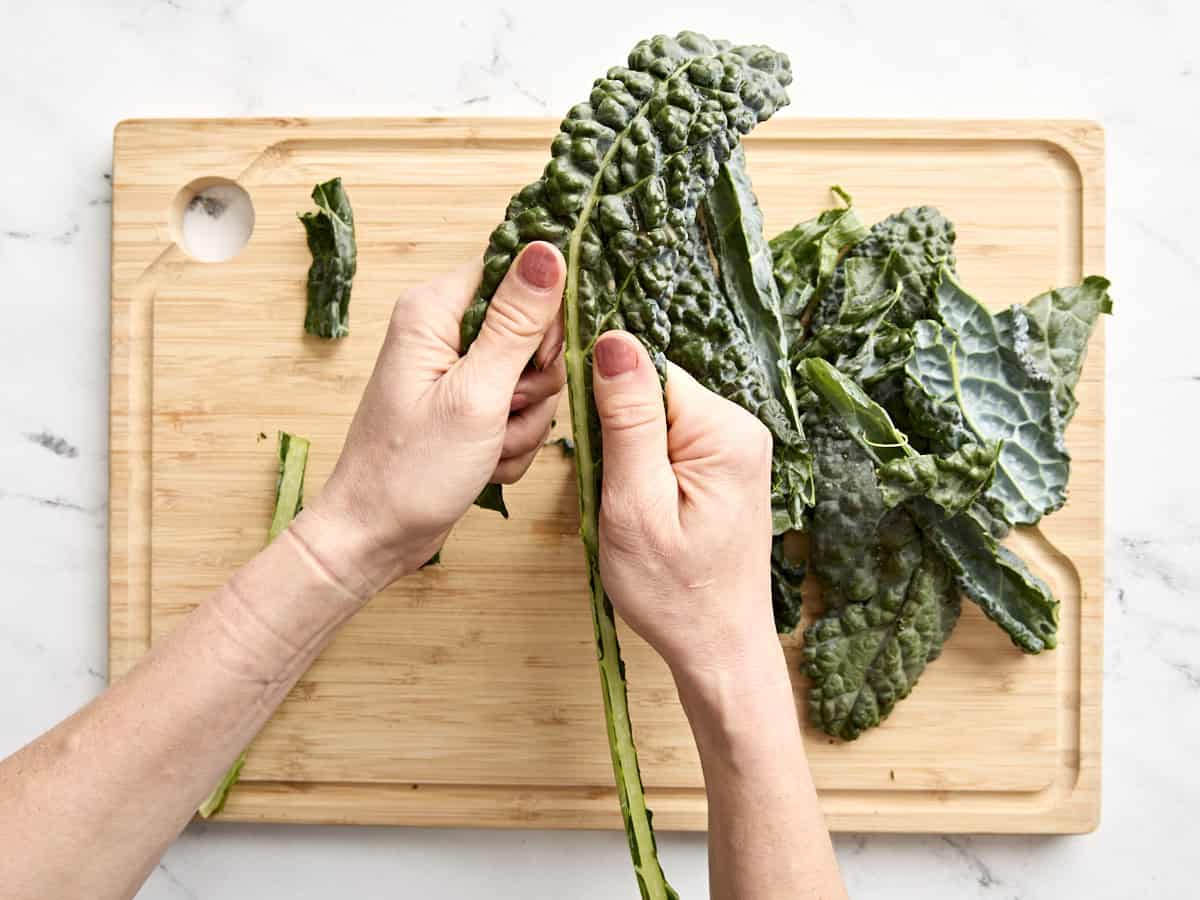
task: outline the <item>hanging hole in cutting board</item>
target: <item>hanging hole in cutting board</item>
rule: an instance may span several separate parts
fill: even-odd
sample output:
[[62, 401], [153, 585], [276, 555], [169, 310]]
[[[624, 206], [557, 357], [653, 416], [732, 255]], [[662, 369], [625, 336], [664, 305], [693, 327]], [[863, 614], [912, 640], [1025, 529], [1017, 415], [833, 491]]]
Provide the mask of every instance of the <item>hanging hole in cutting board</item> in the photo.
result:
[[230, 260], [239, 253], [249, 240], [254, 228], [255, 214], [252, 201], [246, 190], [230, 179], [210, 176], [197, 179], [184, 186], [176, 195], [170, 211], [170, 225], [173, 239], [191, 258], [204, 262], [220, 262]]

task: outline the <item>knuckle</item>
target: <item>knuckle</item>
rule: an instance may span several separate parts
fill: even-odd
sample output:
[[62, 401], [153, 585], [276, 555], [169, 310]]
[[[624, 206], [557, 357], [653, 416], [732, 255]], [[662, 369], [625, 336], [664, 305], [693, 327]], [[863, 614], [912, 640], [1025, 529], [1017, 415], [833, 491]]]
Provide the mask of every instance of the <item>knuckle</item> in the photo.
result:
[[756, 418], [747, 412], [739, 409], [739, 414], [730, 425], [730, 458], [740, 472], [751, 474], [770, 467], [773, 451], [773, 438], [768, 428]]
[[524, 340], [531, 340], [541, 334], [543, 327], [539, 320], [512, 298], [506, 295], [497, 295], [491, 302], [482, 328], [490, 330], [502, 338], [518, 338]]
[[657, 396], [651, 401], [636, 395], [619, 395], [608, 398], [601, 411], [603, 424], [606, 430], [613, 432], [635, 431], [653, 425], [662, 414], [661, 401]]

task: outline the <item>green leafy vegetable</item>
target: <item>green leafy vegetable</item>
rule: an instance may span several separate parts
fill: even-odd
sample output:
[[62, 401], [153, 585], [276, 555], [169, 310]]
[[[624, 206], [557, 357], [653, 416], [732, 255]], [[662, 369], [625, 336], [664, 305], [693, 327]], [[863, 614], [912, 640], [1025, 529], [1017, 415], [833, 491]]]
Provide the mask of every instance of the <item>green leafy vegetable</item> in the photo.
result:
[[1027, 360], [1027, 366], [1045, 374], [1053, 386], [1054, 408], [1058, 423], [1063, 429], [1073, 416], [1077, 405], [1073, 392], [1080, 375], [1088, 341], [1100, 315], [1111, 313], [1113, 304], [1107, 292], [1109, 280], [1096, 276], [1089, 276], [1078, 286], [1053, 290], [1035, 297], [1022, 308], [1014, 308], [1014, 314], [1023, 313], [1024, 327], [1017, 330], [1015, 348], [1018, 354]]
[[[1052, 364], [1047, 342], [1036, 338], [1045, 326], [1061, 332], [1067, 313], [1054, 314], [1053, 300], [1037, 298], [1036, 321], [1020, 306], [993, 315], [963, 290], [952, 274], [944, 269], [935, 296], [944, 325], [922, 320], [914, 327], [915, 349], [907, 364], [912, 402], [917, 410], [940, 410], [942, 421], [950, 404], [961, 414], [961, 422], [950, 412], [950, 425], [930, 428], [928, 436], [950, 446], [969, 437], [983, 443], [1004, 442], [989, 495], [1002, 505], [1003, 517], [1011, 524], [1033, 524], [1065, 503], [1070, 458], [1062, 439], [1067, 414], [1074, 406], [1072, 391], [1082, 359], [1082, 343], [1065, 347], [1055, 358], [1069, 367], [1065, 371]], [[1103, 304], [1094, 300], [1087, 305], [1091, 315], [1081, 336], [1084, 342]]]
[[356, 247], [353, 212], [340, 177], [314, 186], [312, 197], [318, 208], [317, 212], [308, 212], [298, 215], [306, 230], [308, 246], [312, 256], [307, 283], [307, 310], [305, 318], [305, 332], [328, 340], [343, 337], [349, 333], [348, 310], [353, 279], [356, 273]]
[[510, 515], [504, 499], [502, 485], [490, 483], [480, 492], [474, 503], [484, 509], [495, 511], [500, 513], [504, 519], [508, 519]]
[[[276, 498], [272, 517], [268, 530], [267, 544], [273, 541], [290, 523], [301, 510], [303, 499], [303, 484], [310, 444], [307, 439], [284, 432], [279, 432], [279, 467], [276, 488]], [[198, 813], [204, 818], [208, 818], [220, 812], [223, 808], [230, 790], [237, 780], [246, 760], [245, 749], [237, 758], [218, 784], [198, 808]]]
[[835, 271], [829, 291], [820, 298], [812, 323], [814, 333], [835, 322], [846, 295], [846, 268], [851, 260], [861, 258], [885, 260], [894, 253], [897, 257], [896, 269], [903, 287], [900, 300], [892, 317], [893, 325], [907, 329], [917, 319], [933, 317], [933, 291], [939, 268], [943, 265], [952, 271], [955, 263], [953, 247], [956, 236], [955, 227], [936, 209], [927, 205], [906, 209], [883, 220], [872, 227], [866, 238], [849, 250], [842, 265]]
[[831, 190], [845, 203], [845, 207], [826, 210], [814, 219], [803, 222], [771, 239], [769, 243], [789, 345], [798, 347], [803, 331], [803, 319], [812, 300], [825, 294], [842, 252], [848, 247], [861, 241], [868, 233], [853, 207], [851, 197], [838, 185]]
[[625, 67], [615, 67], [597, 81], [587, 102], [570, 109], [551, 147], [552, 159], [541, 178], [517, 193], [488, 243], [481, 286], [463, 321], [464, 350], [477, 334], [491, 297], [521, 247], [534, 240], [548, 240], [564, 250], [568, 264], [564, 302], [567, 366], [580, 504], [580, 529], [588, 560], [594, 625], [613, 764], [636, 873], [644, 898], [675, 897], [661, 871], [639, 773], [613, 611], [599, 577], [597, 535], [600, 464], [599, 428], [591, 395], [591, 354], [596, 338], [607, 329], [623, 328], [639, 336], [660, 369], [669, 358], [710, 388], [757, 414], [777, 438], [772, 502], [781, 525], [794, 522], [811, 492], [811, 476], [791, 382], [786, 337], [760, 216], [737, 150], [740, 137], [786, 102], [791, 73], [787, 58], [765, 47], [738, 47], [686, 31], [674, 39], [662, 36], [638, 43]]
[[804, 562], [790, 557], [785, 546], [784, 535], [778, 535], [773, 538], [771, 557], [772, 589], [772, 605], [777, 631], [782, 634], [788, 634], [795, 630], [800, 621], [802, 600], [801, 590], [806, 570]]
[[992, 480], [1001, 445], [989, 447], [976, 444], [966, 444], [944, 457], [931, 454], [911, 456], [890, 461], [879, 468], [878, 475], [881, 492], [886, 506], [892, 507], [912, 498], [924, 496], [952, 515], [965, 511]]
[[[1026, 652], [1035, 653], [1056, 644], [1058, 606], [1045, 583], [1032, 574], [1018, 558], [1000, 544], [992, 530], [996, 524], [994, 511], [977, 501], [965, 512], [947, 517], [948, 511], [967, 507], [967, 492], [980, 490], [985, 479], [983, 470], [923, 493], [938, 493], [945, 506], [940, 506], [917, 493], [904, 507], [954, 572], [963, 591]], [[808, 360], [803, 367], [811, 385], [867, 457], [880, 466], [876, 481], [869, 482], [884, 500], [882, 484], [919, 458], [909, 446], [906, 436], [893, 426], [885, 410], [868, 397], [854, 382], [823, 360]], [[986, 469], [996, 465], [995, 445], [990, 449], [966, 444], [935, 465], [944, 470]], [[858, 544], [866, 542], [862, 536], [871, 520], [862, 520], [845, 525], [841, 531], [859, 533]], [[815, 551], [827, 538], [815, 531], [821, 523], [818, 504], [811, 541]], [[864, 562], [853, 573], [860, 583], [873, 570]], [[849, 470], [855, 464], [844, 449], [837, 455], [846, 461], [840, 467]], [[859, 496], [870, 496], [869, 490], [860, 487]], [[897, 500], [899, 493], [892, 484], [889, 488]], [[814, 556], [814, 571], [823, 572]], [[862, 560], [862, 549], [850, 549]], [[818, 473], [823, 459], [818, 451]], [[866, 481], [866, 474], [860, 471], [859, 480]]]
[[[806, 629], [802, 665], [813, 683], [808, 694], [812, 722], [833, 736], [851, 740], [886, 717], [898, 701], [908, 695], [927, 663], [935, 659], [958, 617], [961, 604], [943, 563], [901, 508], [888, 511], [874, 473], [875, 462], [860, 437], [851, 437], [844, 426], [854, 421], [851, 407], [842, 405], [843, 413], [818, 418], [809, 425], [817, 473], [818, 498], [812, 521], [810, 561], [821, 583], [826, 611]], [[808, 367], [819, 370], [828, 363], [810, 360]], [[839, 375], [851, 390], [854, 384]]]
[[896, 703], [908, 695], [928, 663], [937, 658], [959, 615], [962, 605], [943, 561], [922, 538], [905, 511], [896, 508], [885, 517], [874, 534], [880, 575], [875, 593], [861, 601], [827, 606], [825, 613], [806, 629], [803, 652], [804, 669], [813, 682], [808, 696], [812, 722], [831, 735], [851, 741], [889, 715]]
[[1015, 644], [1029, 654], [1056, 647], [1059, 606], [1046, 583], [1032, 573], [1020, 558], [998, 542], [981, 520], [970, 511], [947, 519], [942, 511], [928, 501], [916, 500], [907, 506], [924, 533], [954, 571], [962, 591], [1009, 635]]

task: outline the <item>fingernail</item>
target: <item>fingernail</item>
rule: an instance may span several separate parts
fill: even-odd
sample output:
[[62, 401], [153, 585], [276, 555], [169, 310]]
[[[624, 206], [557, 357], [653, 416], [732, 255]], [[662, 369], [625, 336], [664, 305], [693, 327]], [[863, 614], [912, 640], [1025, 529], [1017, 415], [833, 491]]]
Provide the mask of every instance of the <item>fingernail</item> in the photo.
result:
[[541, 354], [536, 362], [538, 370], [544, 370], [554, 363], [563, 351], [565, 342], [559, 341], [550, 352]]
[[510, 405], [510, 412], [514, 413], [526, 408], [529, 404], [529, 399], [526, 395], [520, 394], [515, 394], [512, 398]]
[[556, 283], [559, 273], [559, 264], [558, 255], [550, 245], [543, 242], [536, 242], [527, 246], [521, 254], [517, 265], [518, 275], [526, 284], [540, 290], [549, 288]]
[[598, 340], [594, 352], [594, 364], [596, 369], [603, 377], [611, 378], [634, 370], [638, 364], [638, 354], [629, 341], [616, 337]]

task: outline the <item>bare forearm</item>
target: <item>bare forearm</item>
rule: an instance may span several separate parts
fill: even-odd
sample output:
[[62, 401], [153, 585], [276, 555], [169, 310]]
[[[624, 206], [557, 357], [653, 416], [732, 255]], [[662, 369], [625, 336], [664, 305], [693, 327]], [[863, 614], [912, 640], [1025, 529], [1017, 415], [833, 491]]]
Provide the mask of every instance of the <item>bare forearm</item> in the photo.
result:
[[797, 720], [795, 705], [783, 655], [773, 635], [769, 635], [741, 668], [734, 671], [701, 671], [677, 674], [680, 695], [693, 728], [701, 758], [709, 804], [710, 889], [713, 900], [770, 900], [781, 897], [829, 900], [846, 897], [811, 778]]
[[356, 596], [337, 585], [293, 534], [286, 532], [204, 603], [103, 696], [0, 765], [0, 874], [8, 897], [130, 897], [238, 753], [248, 744], [338, 627], [360, 605]]

